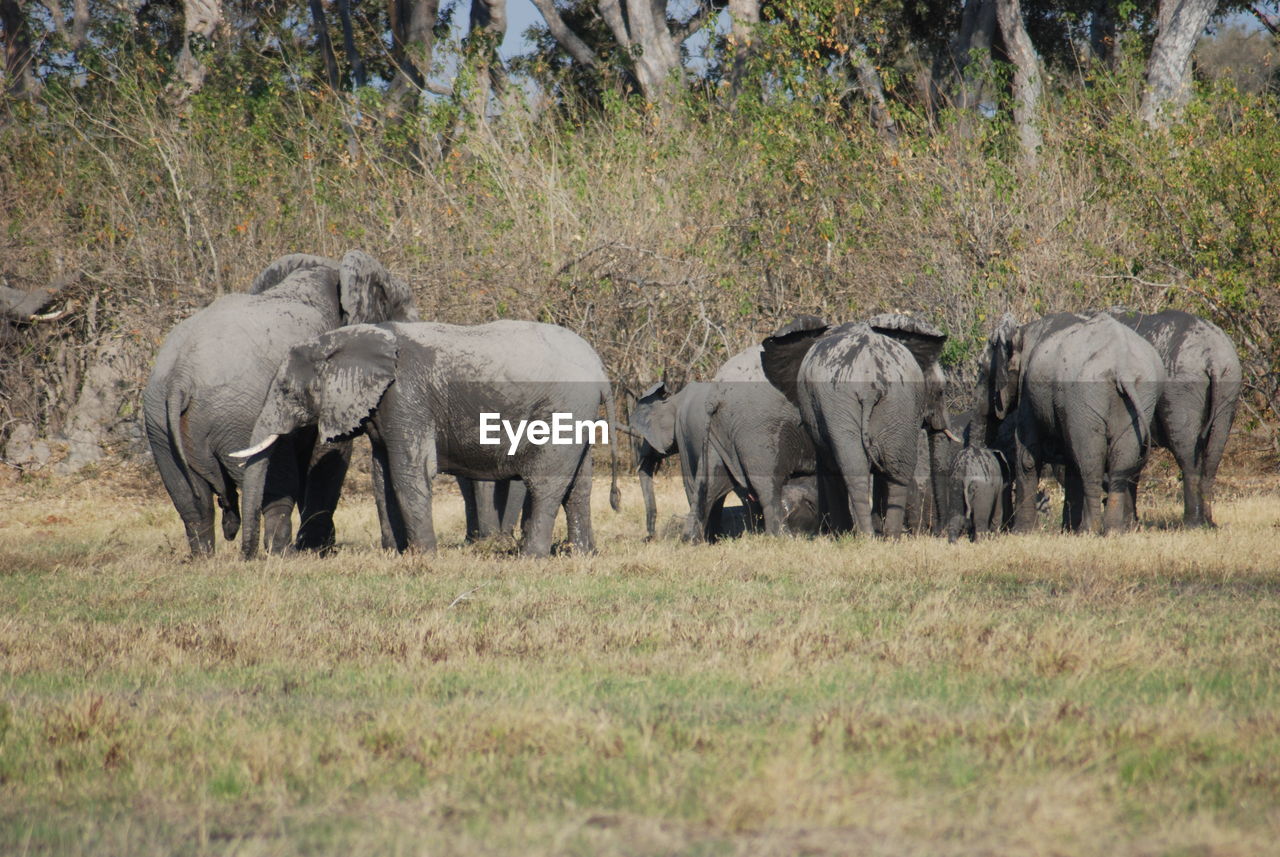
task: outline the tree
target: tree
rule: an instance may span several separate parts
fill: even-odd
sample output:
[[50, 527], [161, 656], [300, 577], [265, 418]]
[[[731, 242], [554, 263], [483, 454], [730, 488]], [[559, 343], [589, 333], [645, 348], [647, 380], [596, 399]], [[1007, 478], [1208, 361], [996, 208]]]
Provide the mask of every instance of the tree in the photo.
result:
[[1146, 68], [1146, 87], [1138, 116], [1150, 127], [1161, 127], [1178, 116], [1191, 95], [1191, 53], [1218, 4], [1216, 0], [1161, 0], [1158, 13], [1158, 30]]
[[[670, 99], [669, 85], [682, 71], [681, 46], [726, 7], [728, 0], [707, 0], [683, 23], [669, 18], [667, 12], [668, 0], [598, 0], [597, 11], [606, 24], [618, 49], [615, 55], [623, 59], [625, 71], [629, 73], [646, 100], [660, 105]], [[533, 0], [559, 45], [579, 62], [595, 69], [603, 65], [598, 52], [567, 24], [553, 0]]]
[[1043, 141], [1038, 125], [1038, 114], [1043, 85], [1043, 74], [1041, 60], [1027, 32], [1022, 14], [1020, 0], [996, 0], [996, 11], [1007, 54], [1014, 66], [1014, 75], [1012, 88], [1014, 120], [1018, 133], [1024, 161], [1029, 164], [1034, 164]]

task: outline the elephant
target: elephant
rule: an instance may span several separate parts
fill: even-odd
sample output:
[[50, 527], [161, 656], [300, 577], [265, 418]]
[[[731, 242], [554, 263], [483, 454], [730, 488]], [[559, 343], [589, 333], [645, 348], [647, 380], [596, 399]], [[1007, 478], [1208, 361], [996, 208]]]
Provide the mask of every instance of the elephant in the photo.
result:
[[[740, 355], [727, 364], [731, 371], [719, 374], [740, 380], [713, 381], [706, 397], [708, 450], [702, 455], [691, 506], [694, 533], [712, 541], [716, 537], [710, 526], [731, 489], [746, 497], [763, 518], [764, 532], [778, 537], [788, 528], [788, 516], [784, 506], [784, 491], [793, 479], [816, 474], [815, 450], [796, 407], [765, 379], [762, 368], [754, 370], [754, 378], [731, 365], [734, 361], [745, 362]], [[759, 365], [760, 346], [743, 351]], [[801, 517], [792, 523], [804, 527]]]
[[818, 466], [820, 511], [826, 527], [837, 532], [854, 527], [863, 534], [872, 535], [872, 477], [885, 479], [883, 533], [889, 537], [901, 534], [918, 456], [918, 431], [923, 425], [938, 436], [948, 431], [943, 398], [945, 379], [938, 359], [947, 337], [938, 329], [906, 315], [880, 315], [865, 322], [844, 324], [834, 328], [813, 317], [800, 317], [763, 341], [762, 367], [766, 376], [799, 410], [802, 422], [814, 441]]
[[[152, 454], [165, 486], [183, 522], [192, 556], [213, 553], [214, 499], [222, 509], [222, 531], [227, 540], [234, 539], [242, 521], [236, 490], [243, 480], [243, 467], [229, 453], [247, 445], [273, 377], [292, 346], [343, 324], [417, 319], [411, 289], [364, 252], [349, 251], [340, 262], [301, 253], [277, 259], [256, 277], [248, 293], [227, 295], [175, 326], [159, 350], [143, 396], [145, 428]], [[296, 548], [323, 549], [334, 543], [333, 516], [349, 461], [350, 443], [317, 443], [314, 429], [300, 428], [281, 440], [272, 455], [264, 491], [268, 548], [275, 553], [290, 548], [292, 508], [298, 504], [301, 514]]]
[[[660, 381], [646, 390], [638, 399], [631, 416], [631, 430], [640, 436], [639, 469], [641, 489], [645, 504], [647, 539], [654, 538], [657, 512], [653, 489], [653, 477], [662, 461], [672, 455], [679, 455], [682, 479], [690, 509], [694, 509], [697, 501], [697, 482], [706, 448], [709, 422], [708, 401], [713, 385], [707, 382], [691, 382], [674, 394], [669, 391], [665, 381]], [[710, 462], [708, 476], [718, 484], [728, 478], [720, 462]], [[697, 540], [695, 520], [690, 516], [687, 520], [684, 537]], [[716, 515], [711, 522], [717, 525], [715, 535], [724, 534]], [[749, 505], [748, 497], [741, 495], [744, 505]]]
[[[366, 433], [373, 449], [373, 471], [383, 547], [431, 553], [437, 548], [431, 508], [431, 481], [438, 471], [475, 480], [522, 480], [530, 495], [530, 512], [522, 529], [521, 554], [542, 557], [550, 553], [554, 520], [561, 504], [566, 510], [569, 539], [576, 551], [594, 551], [590, 512], [592, 439], [583, 429], [587, 423], [599, 429], [598, 410], [603, 402], [607, 417], [603, 439], [615, 421], [613, 397], [600, 359], [588, 343], [566, 328], [533, 322], [498, 321], [482, 325], [464, 326], [426, 322], [347, 326], [295, 346], [279, 367], [253, 430], [251, 445], [236, 455], [249, 461], [243, 494], [246, 537], [256, 526], [265, 474], [264, 454], [278, 440], [301, 427], [315, 425], [320, 439], [331, 440]], [[618, 510], [616, 447], [611, 444], [611, 505]], [[561, 416], [576, 430], [560, 437]], [[253, 539], [245, 538], [245, 556], [252, 556]], [[530, 422], [528, 438], [517, 439]]]
[[[1136, 483], [1149, 453], [1156, 407], [1167, 377], [1156, 350], [1136, 333], [1107, 314], [1056, 313], [1020, 327], [1007, 315], [989, 339], [980, 369], [972, 436], [988, 446], [995, 446], [1003, 419], [1013, 417], [1014, 454], [1010, 463], [1015, 483], [1014, 530], [1026, 533], [1034, 526], [1036, 515], [1035, 495], [1041, 469], [1046, 465], [1062, 465], [1066, 497], [1063, 515], [1063, 529], [1108, 533], [1131, 528], [1136, 522]], [[1105, 517], [1101, 504], [1106, 493]]]
[[797, 410], [767, 382], [760, 364], [761, 346], [754, 345], [731, 357], [721, 366], [711, 382], [693, 382], [674, 395], [667, 394], [665, 383], [654, 385], [639, 398], [631, 422], [642, 438], [640, 461], [641, 486], [646, 505], [646, 524], [649, 538], [653, 538], [656, 509], [653, 501], [652, 476], [663, 456], [680, 454], [682, 476], [690, 510], [685, 536], [694, 541], [712, 541], [740, 530], [729, 520], [722, 504], [731, 491], [737, 494], [745, 509], [745, 528], [753, 531], [761, 521], [766, 532], [777, 535], [788, 529], [813, 533], [812, 511], [816, 505], [816, 481], [803, 479], [814, 474], [813, 447], [800, 423]]
[[1006, 480], [1000, 458], [996, 451], [980, 446], [965, 446], [955, 456], [949, 476], [949, 493], [946, 511], [948, 541], [955, 543], [962, 532], [967, 531], [972, 541], [1001, 529], [1004, 516], [1003, 502]]
[[1214, 526], [1212, 504], [1217, 471], [1223, 455], [1242, 390], [1242, 369], [1235, 347], [1228, 335], [1211, 322], [1180, 310], [1165, 310], [1152, 315], [1112, 308], [1111, 315], [1151, 344], [1160, 356], [1168, 378], [1157, 407], [1154, 428], [1154, 444], [1169, 449], [1182, 472], [1185, 527]]

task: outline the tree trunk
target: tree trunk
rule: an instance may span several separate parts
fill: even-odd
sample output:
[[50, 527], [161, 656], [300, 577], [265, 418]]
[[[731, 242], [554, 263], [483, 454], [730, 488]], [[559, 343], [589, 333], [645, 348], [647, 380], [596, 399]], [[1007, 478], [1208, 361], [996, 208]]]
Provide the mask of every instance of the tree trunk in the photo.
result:
[[1015, 68], [1013, 83], [1014, 121], [1018, 131], [1024, 160], [1029, 166], [1034, 164], [1043, 141], [1038, 125], [1039, 102], [1042, 94], [1042, 68], [1040, 59], [1026, 30], [1020, 7], [1020, 0], [996, 0], [997, 15], [1007, 53]]
[[981, 102], [991, 63], [991, 52], [995, 39], [997, 20], [996, 0], [967, 0], [963, 10], [960, 30], [951, 46], [951, 58], [958, 87], [953, 88], [956, 106], [963, 110], [977, 110]]
[[1147, 66], [1144, 97], [1139, 109], [1139, 117], [1150, 127], [1163, 127], [1180, 114], [1191, 94], [1191, 55], [1198, 39], [1205, 29], [1209, 19], [1217, 7], [1217, 0], [1161, 0], [1158, 15], [1158, 31]]
[[413, 112], [423, 90], [427, 88], [427, 78], [431, 71], [434, 44], [433, 29], [437, 21], [439, 0], [389, 0], [389, 13], [392, 35], [392, 57], [397, 70], [389, 88], [389, 100], [392, 116]]
[[358, 89], [367, 85], [367, 77], [366, 68], [362, 57], [355, 43], [350, 5], [350, 0], [338, 0], [338, 7], [343, 36], [344, 51], [351, 65], [353, 86]]
[[872, 121], [878, 131], [884, 136], [894, 139], [897, 135], [896, 123], [889, 111], [880, 76], [878, 71], [863, 47], [859, 46], [853, 49], [850, 55], [855, 68], [859, 89], [870, 105], [870, 113]]
[[732, 87], [736, 91], [740, 88], [746, 69], [746, 65], [751, 56], [755, 30], [761, 19], [760, 0], [727, 0], [731, 22], [731, 38], [733, 47], [730, 79]]
[[632, 69], [637, 83], [646, 100], [660, 105], [669, 102], [669, 84], [674, 73], [680, 66], [680, 51], [666, 21], [666, 0], [600, 0], [600, 11], [618, 43], [632, 58]]
[[322, 0], [309, 0], [309, 6], [316, 32], [317, 40], [317, 49], [320, 53], [325, 67], [326, 77], [330, 87], [336, 91], [340, 89], [340, 75], [332, 41], [329, 35], [329, 29], [326, 15], [323, 8]]
[[0, 26], [3, 30], [4, 42], [4, 69], [7, 89], [10, 95], [16, 98], [34, 98], [39, 92], [39, 83], [34, 73], [35, 57], [23, 4], [12, 0], [0, 0]]
[[507, 30], [506, 0], [471, 0], [470, 27], [468, 37], [468, 50], [474, 55], [476, 76], [472, 111], [481, 121], [485, 118], [490, 90], [500, 93], [505, 82], [505, 76], [498, 51]]

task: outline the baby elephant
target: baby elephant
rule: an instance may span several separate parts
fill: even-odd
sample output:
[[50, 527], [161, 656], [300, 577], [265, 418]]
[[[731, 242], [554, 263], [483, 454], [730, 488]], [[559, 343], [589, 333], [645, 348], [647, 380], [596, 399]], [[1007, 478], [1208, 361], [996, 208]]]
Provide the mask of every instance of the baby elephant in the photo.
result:
[[1003, 497], [1006, 482], [1000, 460], [994, 451], [985, 447], [966, 446], [955, 457], [950, 474], [948, 539], [953, 543], [957, 541], [962, 531], [967, 529], [972, 540], [1000, 528], [1003, 518]]

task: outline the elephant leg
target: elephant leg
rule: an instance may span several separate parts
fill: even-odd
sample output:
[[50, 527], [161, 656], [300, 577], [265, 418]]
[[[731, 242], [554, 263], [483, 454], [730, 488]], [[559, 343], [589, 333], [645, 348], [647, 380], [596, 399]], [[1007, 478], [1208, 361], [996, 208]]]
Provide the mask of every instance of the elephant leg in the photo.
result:
[[905, 514], [912, 488], [909, 484], [899, 483], [886, 478], [887, 487], [886, 492], [886, 502], [884, 522], [884, 537], [895, 538], [902, 536], [904, 530]]
[[292, 512], [298, 502], [301, 485], [294, 441], [292, 437], [277, 442], [277, 448], [273, 449], [267, 471], [262, 507], [264, 543], [267, 551], [273, 554], [281, 554], [292, 550]]
[[[1102, 503], [1103, 488], [1106, 483], [1106, 475], [1103, 470], [1102, 459], [1103, 452], [1086, 447], [1082, 449], [1073, 449], [1074, 460], [1068, 468], [1068, 474], [1074, 472], [1079, 481], [1079, 489], [1081, 497], [1079, 525], [1076, 531], [1098, 534], [1104, 530]], [[1109, 512], [1123, 516], [1123, 499], [1109, 504]]]
[[837, 444], [833, 450], [840, 476], [846, 489], [847, 507], [850, 511], [853, 522], [858, 532], [869, 537], [874, 534], [871, 505], [871, 473], [869, 463], [860, 443], [855, 443], [854, 439], [846, 439], [843, 443]]
[[[701, 541], [716, 542], [724, 532], [721, 520], [725, 500], [733, 486], [729, 473], [717, 454], [709, 451], [700, 460], [691, 510], [690, 540], [696, 543]], [[750, 507], [745, 510], [750, 516]]]
[[776, 476], [761, 480], [761, 485], [755, 486], [757, 502], [764, 520], [764, 532], [771, 536], [780, 536], [784, 534], [785, 530], [784, 522], [785, 518], [782, 496], [782, 489], [785, 480]]
[[584, 452], [582, 459], [563, 503], [566, 517], [568, 539], [575, 553], [589, 554], [595, 551], [591, 517], [590, 501], [593, 471], [593, 464], [589, 446]]
[[465, 540], [469, 543], [477, 541], [481, 538], [481, 527], [479, 519], [477, 492], [477, 484], [468, 477], [458, 476], [456, 481], [464, 502], [465, 530], [466, 531]]
[[190, 551], [193, 556], [210, 556], [214, 550], [214, 520], [212, 487], [193, 474], [188, 474], [177, 459], [167, 437], [151, 438], [153, 456], [163, 483], [183, 523]]
[[1230, 428], [1235, 414], [1236, 406], [1233, 404], [1217, 414], [1209, 430], [1209, 435], [1204, 445], [1200, 459], [1200, 504], [1201, 516], [1196, 525], [1211, 527], [1216, 526], [1213, 516], [1213, 505], [1216, 483], [1216, 477], [1230, 432]]
[[992, 535], [993, 521], [996, 516], [995, 510], [998, 504], [997, 490], [993, 488], [984, 486], [975, 492], [973, 499], [974, 518], [973, 523], [974, 539], [977, 540]]
[[558, 511], [565, 499], [566, 492], [569, 487], [568, 480], [557, 479], [551, 480], [543, 479], [526, 483], [531, 499], [532, 505], [523, 525], [520, 552], [524, 556], [544, 557], [550, 554], [555, 519]]
[[311, 448], [306, 467], [298, 533], [295, 546], [299, 550], [309, 550], [324, 553], [331, 552], [336, 543], [336, 530], [333, 519], [351, 458], [352, 440], [336, 443], [316, 444]]
[[402, 552], [407, 548], [408, 543], [402, 514], [392, 486], [389, 470], [388, 455], [384, 445], [371, 442], [371, 474], [381, 536], [381, 546], [383, 550], [394, 550]]
[[194, 484], [190, 486], [191, 496], [189, 503], [184, 499], [185, 508], [178, 508], [182, 518], [192, 556], [207, 557], [214, 553], [214, 496], [211, 487], [198, 478], [193, 480]]
[[505, 502], [508, 491], [509, 481], [480, 480], [473, 483], [476, 520], [479, 538], [489, 538], [498, 534], [501, 530], [502, 522], [499, 510]]
[[435, 475], [428, 472], [424, 455], [415, 455], [397, 446], [389, 446], [387, 450], [387, 460], [396, 501], [402, 517], [405, 532], [406, 550], [413, 552], [434, 553], [437, 548], [432, 513], [432, 495], [431, 478]]

